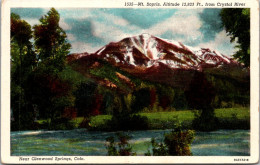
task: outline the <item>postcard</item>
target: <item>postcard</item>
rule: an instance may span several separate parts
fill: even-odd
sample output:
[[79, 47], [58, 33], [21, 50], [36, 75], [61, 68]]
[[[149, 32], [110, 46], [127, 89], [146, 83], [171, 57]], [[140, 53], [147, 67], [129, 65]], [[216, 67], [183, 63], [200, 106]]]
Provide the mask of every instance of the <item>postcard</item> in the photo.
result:
[[211, 1], [203, 0], [166, 1], [162, 0], [114, 0], [110, 1], [102, 0], [93, 1], [89, 0], [70, 1], [66, 0], [20, 0], [3, 0], [1, 8], [1, 35], [1, 156], [2, 163], [29, 164], [108, 164], [120, 163], [161, 164], [229, 163], [234, 164], [258, 163], [259, 159], [259, 6], [258, 1], [215, 0]]

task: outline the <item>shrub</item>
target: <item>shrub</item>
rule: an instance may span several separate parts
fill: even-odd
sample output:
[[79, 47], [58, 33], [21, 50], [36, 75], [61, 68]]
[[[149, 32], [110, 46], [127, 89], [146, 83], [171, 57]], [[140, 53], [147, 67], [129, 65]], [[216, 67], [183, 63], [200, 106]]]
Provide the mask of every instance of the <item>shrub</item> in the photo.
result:
[[[149, 90], [145, 88], [146, 89], [141, 89], [133, 92], [132, 94], [127, 94], [129, 95], [125, 96], [121, 94], [115, 97], [114, 98], [112, 115], [112, 119], [106, 122], [107, 128], [108, 131], [123, 130], [144, 130], [148, 128], [148, 119], [147, 117], [143, 117], [137, 114], [140, 111], [145, 107], [149, 105]], [[145, 100], [142, 99], [142, 95], [144, 99], [145, 97]]]
[[192, 154], [190, 150], [190, 146], [194, 138], [194, 132], [193, 130], [189, 130], [185, 131], [180, 130], [176, 131], [176, 130], [170, 133], [165, 135], [165, 137], [164, 141], [166, 145], [167, 147], [168, 145], [168, 151], [169, 155], [186, 156], [191, 156]]
[[117, 130], [143, 130], [148, 129], [148, 118], [144, 116], [141, 116], [137, 114], [132, 115], [126, 114], [118, 114], [113, 116], [112, 119], [107, 121], [106, 124], [108, 126], [108, 130], [112, 131]]
[[209, 106], [208, 110], [204, 110], [200, 111], [197, 113], [195, 111], [195, 117], [193, 121], [192, 120], [192, 125], [193, 129], [201, 131], [212, 131], [217, 129], [218, 128], [218, 124], [219, 122], [217, 118], [214, 113], [214, 109], [210, 107]]
[[107, 139], [106, 137], [106, 141], [110, 144], [106, 145], [106, 146], [108, 153], [109, 156], [118, 156], [119, 154], [115, 145], [115, 142], [114, 137], [108, 137]]
[[106, 140], [108, 143], [106, 146], [108, 153], [109, 156], [133, 156], [137, 154], [134, 152], [132, 152], [132, 147], [128, 142], [130, 138], [130, 136], [119, 133], [117, 135], [119, 142], [116, 143], [114, 137], [110, 137], [106, 138]]
[[75, 123], [74, 123], [67, 118], [58, 118], [54, 120], [53, 120], [51, 125], [49, 127], [50, 130], [68, 130], [76, 128], [76, 127]]
[[[151, 141], [153, 149], [152, 150], [154, 156], [165, 156], [169, 155], [168, 149], [167, 145], [162, 142], [160, 143], [156, 142], [154, 138], [153, 137]], [[148, 154], [150, 153], [146, 154], [146, 155], [150, 155]]]
[[[165, 156], [169, 155], [176, 156], [191, 156], [192, 154], [190, 150], [190, 146], [194, 138], [194, 136], [195, 132], [192, 130], [183, 130], [181, 124], [179, 124], [179, 123], [175, 125], [175, 127], [172, 132], [169, 133], [164, 135], [164, 142], [159, 143], [155, 141], [154, 137], [151, 141], [153, 149], [152, 149], [154, 157], [155, 156]], [[144, 155], [151, 155], [151, 153], [149, 152]]]

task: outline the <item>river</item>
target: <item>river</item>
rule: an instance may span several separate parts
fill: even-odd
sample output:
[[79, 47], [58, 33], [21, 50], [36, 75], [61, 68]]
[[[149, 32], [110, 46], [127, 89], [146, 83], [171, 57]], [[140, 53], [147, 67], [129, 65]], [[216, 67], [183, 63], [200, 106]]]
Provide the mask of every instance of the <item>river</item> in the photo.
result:
[[[11, 132], [11, 156], [47, 156], [51, 155], [58, 156], [75, 156], [106, 155], [107, 151], [105, 145], [105, 139], [110, 136], [115, 136], [116, 132], [87, 131], [84, 129], [74, 129], [76, 130], [56, 131], [19, 131]], [[194, 156], [250, 156], [250, 130], [217, 130], [219, 131], [207, 132], [196, 132], [195, 138], [191, 146], [191, 150]], [[164, 133], [171, 131], [169, 130], [147, 130], [145, 131], [130, 131], [125, 133], [131, 136], [131, 140], [129, 141], [133, 147], [132, 151], [136, 152], [139, 155], [143, 155], [149, 150], [151, 150], [151, 144], [150, 142], [153, 137], [160, 141], [162, 141]]]

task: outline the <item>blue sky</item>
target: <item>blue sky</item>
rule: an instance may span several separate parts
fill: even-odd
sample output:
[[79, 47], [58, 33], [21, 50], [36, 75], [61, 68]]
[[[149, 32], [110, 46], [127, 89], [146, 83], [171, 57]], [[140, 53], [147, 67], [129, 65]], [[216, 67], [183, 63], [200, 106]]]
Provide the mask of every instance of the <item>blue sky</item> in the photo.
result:
[[[221, 53], [230, 56], [235, 52], [234, 43], [230, 43], [230, 39], [221, 25], [221, 20], [219, 16], [220, 9], [136, 9], [126, 8], [122, 9], [100, 8], [55, 8], [60, 14], [60, 25], [66, 32], [68, 36], [68, 39], [72, 46], [71, 53], [87, 52], [91, 53], [96, 51], [103, 46], [111, 42], [115, 42], [129, 36], [134, 36], [146, 33], [166, 39], [178, 41], [190, 46], [208, 48], [219, 51]], [[25, 20], [32, 25], [38, 24], [40, 17], [48, 12], [50, 8], [12, 8], [11, 12], [18, 14]]]

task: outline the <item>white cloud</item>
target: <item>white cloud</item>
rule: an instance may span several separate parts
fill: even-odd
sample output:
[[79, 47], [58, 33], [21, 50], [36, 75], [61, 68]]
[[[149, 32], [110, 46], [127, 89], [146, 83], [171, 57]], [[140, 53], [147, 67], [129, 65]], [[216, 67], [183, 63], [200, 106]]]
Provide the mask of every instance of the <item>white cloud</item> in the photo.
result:
[[[196, 47], [203, 47], [212, 49], [229, 56], [237, 50], [234, 49], [235, 43], [230, 44], [230, 40], [225, 31], [224, 30], [217, 34], [214, 40], [207, 42], [201, 43], [204, 34], [200, 30], [203, 24], [203, 23], [200, 19], [199, 15], [204, 9], [194, 10], [179, 10], [174, 13], [174, 15], [167, 19], [158, 23], [147, 29], [143, 29], [135, 25], [123, 18], [117, 15], [110, 14], [100, 10], [89, 10], [80, 10], [77, 15], [73, 15], [73, 11], [66, 11], [69, 13], [61, 13], [67, 16], [63, 18], [74, 18], [78, 20], [85, 18], [91, 18], [92, 31], [92, 35], [103, 40], [99, 46], [94, 46], [90, 43], [80, 42], [76, 42], [76, 37], [72, 33], [68, 34], [68, 38], [72, 43], [72, 52], [86, 52], [91, 53], [95, 52], [99, 49], [106, 44], [110, 42], [116, 42], [122, 39], [127, 37], [134, 36], [144, 33], [149, 33], [156, 36], [160, 36], [166, 33], [172, 33], [175, 38], [171, 38], [174, 40], [179, 41], [184, 43], [188, 43], [196, 41], [197, 43]], [[60, 26], [65, 30], [72, 29], [62, 18], [61, 20]]]
[[62, 29], [65, 30], [70, 30], [71, 28], [72, 27], [68, 25], [64, 20], [65, 19], [60, 19], [60, 20], [59, 24]]
[[[185, 10], [185, 12], [181, 11], [178, 11], [171, 17], [162, 22], [160, 22], [148, 29], [143, 29], [134, 25], [132, 25], [126, 20], [118, 16], [115, 16], [111, 14], [108, 14], [102, 11], [98, 12], [98, 17], [102, 17], [107, 19], [101, 21], [97, 19], [91, 19], [91, 23], [93, 27], [92, 32], [93, 35], [98, 38], [102, 38], [105, 44], [115, 41], [115, 42], [127, 37], [138, 35], [144, 33], [149, 33], [156, 36], [159, 36], [167, 32], [171, 32], [177, 36], [186, 36], [173, 39], [182, 42], [187, 41], [191, 41], [201, 39], [203, 34], [199, 30], [202, 25], [202, 23], [199, 18], [197, 11], [191, 10]], [[90, 49], [94, 49], [91, 46]], [[102, 47], [103, 45], [99, 46]]]
[[32, 18], [34, 19], [29, 18], [25, 20], [27, 21], [25, 22], [27, 22], [33, 27], [35, 25], [40, 23], [39, 19], [36, 19]]
[[107, 19], [105, 20], [110, 23], [113, 23], [114, 25], [125, 26], [129, 25], [129, 22], [121, 17], [111, 14], [100, 11], [101, 12], [98, 12], [99, 17], [103, 17]]
[[67, 37], [70, 42], [71, 40], [71, 42], [76, 40], [76, 38], [73, 34], [69, 33], [67, 33]]
[[72, 47], [71, 53], [81, 53], [85, 52], [92, 53], [96, 52], [97, 50], [101, 48], [102, 47], [96, 46], [92, 46], [92, 44], [91, 43], [79, 42], [73, 42], [71, 43]]
[[202, 24], [201, 20], [199, 18], [198, 13], [192, 12], [190, 10], [184, 11], [178, 11], [171, 17], [162, 22], [160, 22], [157, 24], [146, 30], [147, 32], [156, 36], [159, 36], [167, 32], [171, 32], [172, 34], [179, 35], [183, 35], [187, 38], [178, 38], [180, 39], [179, 41], [183, 42], [186, 40], [195, 40], [201, 38], [203, 34], [200, 31]]
[[230, 38], [227, 34], [225, 30], [224, 30], [215, 35], [217, 36], [215, 38], [215, 39], [206, 43], [201, 43], [197, 46], [203, 48], [209, 48], [213, 50], [216, 50], [223, 54], [228, 56], [231, 57], [231, 55], [235, 53], [236, 51], [235, 47], [236, 43], [230, 43]]
[[96, 37], [101, 38], [103, 39], [105, 43], [113, 42], [114, 41], [118, 41], [126, 37], [130, 36], [132, 35], [128, 33], [118, 27], [114, 26], [110, 24], [106, 24], [102, 22], [92, 22], [93, 28], [93, 35]]

